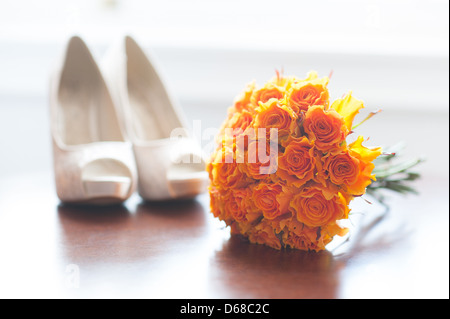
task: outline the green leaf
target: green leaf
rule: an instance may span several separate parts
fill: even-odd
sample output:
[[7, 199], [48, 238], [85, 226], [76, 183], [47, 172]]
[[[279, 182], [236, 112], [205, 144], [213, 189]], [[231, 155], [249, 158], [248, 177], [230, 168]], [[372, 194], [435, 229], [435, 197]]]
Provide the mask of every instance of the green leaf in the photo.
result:
[[423, 162], [424, 162], [424, 159], [420, 158], [417, 159], [415, 159], [403, 162], [387, 167], [379, 168], [375, 167], [374, 171], [373, 169], [373, 175], [374, 173], [378, 180], [378, 178], [385, 178], [393, 175], [396, 174], [402, 173], [410, 169]]
[[366, 192], [372, 196], [382, 204], [384, 200], [384, 196], [381, 191], [386, 190], [406, 195], [407, 194], [418, 194], [417, 190], [410, 185], [410, 183], [420, 178], [420, 173], [410, 171], [425, 160], [422, 158], [418, 158], [407, 160], [399, 161], [399, 156], [406, 146], [404, 143], [399, 143], [391, 147], [384, 148], [384, 155], [380, 156], [374, 161], [375, 166], [373, 173], [376, 177], [376, 181], [369, 185]]

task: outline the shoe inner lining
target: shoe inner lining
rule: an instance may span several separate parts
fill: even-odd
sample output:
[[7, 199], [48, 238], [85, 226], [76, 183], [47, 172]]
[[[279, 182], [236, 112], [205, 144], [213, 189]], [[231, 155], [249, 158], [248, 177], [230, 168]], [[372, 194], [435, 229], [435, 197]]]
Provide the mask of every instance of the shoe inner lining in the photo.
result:
[[65, 63], [62, 72], [60, 85], [58, 94], [57, 127], [58, 131], [63, 143], [67, 145], [76, 145], [107, 141], [124, 141], [122, 136], [112, 100], [99, 70], [93, 58], [88, 49], [82, 41], [74, 38], [69, 45]]
[[127, 80], [130, 108], [131, 130], [135, 138], [142, 141], [150, 141], [160, 139], [169, 138], [173, 129], [183, 127], [178, 114], [174, 109], [165, 87], [158, 74], [145, 54], [135, 42], [129, 37], [126, 42], [127, 58]]

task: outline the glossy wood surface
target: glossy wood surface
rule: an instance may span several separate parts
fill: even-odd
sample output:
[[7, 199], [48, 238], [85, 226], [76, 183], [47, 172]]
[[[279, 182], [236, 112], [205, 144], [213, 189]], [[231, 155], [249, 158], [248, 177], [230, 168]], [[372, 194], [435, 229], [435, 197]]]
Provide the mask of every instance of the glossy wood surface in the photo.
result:
[[[404, 197], [390, 196], [391, 210], [386, 214], [380, 205], [357, 201], [353, 210], [354, 231], [348, 242], [333, 250], [315, 253], [288, 250], [280, 251], [258, 245], [253, 245], [238, 237], [230, 237], [229, 230], [210, 213], [207, 195], [199, 196], [195, 201], [163, 203], [145, 203], [137, 196], [133, 196], [124, 206], [101, 208], [72, 207], [60, 205], [55, 195], [49, 153], [49, 140], [45, 112], [29, 103], [21, 108], [14, 108], [14, 103], [4, 103], [0, 108], [1, 155], [0, 162], [0, 298], [7, 298], [299, 298], [449, 298], [448, 167], [439, 175], [433, 167], [447, 162], [431, 154], [431, 163], [424, 167], [424, 177], [417, 184], [421, 195]], [[448, 119], [436, 118], [434, 125], [448, 124]], [[14, 123], [11, 119], [19, 119], [23, 121]], [[448, 154], [448, 146], [442, 150]], [[389, 138], [388, 128], [384, 135]]]

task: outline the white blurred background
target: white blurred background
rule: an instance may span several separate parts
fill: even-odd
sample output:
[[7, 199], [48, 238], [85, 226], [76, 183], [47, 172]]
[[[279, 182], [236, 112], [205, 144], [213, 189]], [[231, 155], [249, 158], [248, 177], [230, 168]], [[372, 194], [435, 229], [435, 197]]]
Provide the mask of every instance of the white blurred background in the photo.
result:
[[[132, 34], [147, 50], [153, 50], [167, 81], [190, 121], [200, 120], [204, 129], [219, 126], [232, 102], [248, 82], [255, 80], [261, 85], [275, 74], [275, 69], [283, 69], [285, 74], [301, 77], [312, 69], [323, 75], [333, 74], [330, 84], [331, 97], [339, 97], [350, 90], [367, 105], [365, 113], [380, 109], [384, 111], [357, 129], [358, 133], [370, 138], [368, 145], [388, 145], [403, 141], [408, 145], [404, 157], [424, 156], [428, 160], [418, 168], [423, 177], [415, 186], [421, 195], [399, 200], [392, 206], [394, 222], [387, 226], [388, 231], [397, 225], [395, 217], [414, 229], [414, 237], [405, 245], [401, 243], [381, 256], [369, 250], [359, 261], [352, 260], [339, 279], [339, 295], [352, 297], [427, 296], [448, 297], [449, 113], [449, 0], [321, 0], [311, 1], [289, 0], [24, 0], [0, 0], [0, 218], [2, 250], [17, 259], [5, 258], [6, 271], [0, 271], [7, 284], [0, 284], [4, 291], [34, 288], [38, 295], [52, 291], [61, 251], [65, 254], [64, 244], [57, 240], [61, 226], [58, 214], [52, 214], [58, 202], [54, 193], [47, 100], [49, 76], [69, 37], [75, 34], [81, 35], [100, 61], [108, 46], [123, 34]], [[145, 263], [144, 268], [152, 274], [139, 281], [147, 290], [155, 269]], [[118, 237], [121, 246], [128, 248], [127, 237]], [[18, 284], [29, 278], [38, 285]], [[27, 263], [31, 255], [36, 261], [31, 269]], [[108, 264], [107, 274], [118, 269]], [[140, 267], [132, 264], [130, 274]], [[71, 257], [62, 257], [61, 262], [68, 262]]]
[[[60, 55], [67, 40], [73, 34], [81, 35], [100, 61], [108, 46], [125, 34], [132, 34], [145, 48], [153, 51], [170, 87], [191, 120], [201, 120], [204, 128], [219, 126], [233, 100], [249, 81], [255, 80], [260, 84], [272, 77], [276, 68], [288, 75], [304, 76], [309, 70], [317, 70], [321, 76], [333, 73], [330, 88], [332, 97], [339, 97], [350, 90], [359, 98], [364, 100], [368, 110], [384, 109], [382, 113], [363, 127], [362, 132], [371, 136], [373, 143], [382, 145], [403, 141], [408, 142], [410, 155], [425, 155], [434, 158], [424, 166], [435, 173], [448, 172], [449, 56], [449, 2], [445, 0], [420, 1], [416, 0], [348, 0], [344, 1], [254, 0], [167, 0], [163, 1], [145, 0], [0, 0], [0, 124], [2, 149], [15, 148], [29, 138], [46, 139], [48, 78], [55, 61]], [[37, 156], [39, 165], [49, 162], [48, 149], [41, 149]], [[439, 136], [439, 153], [443, 156], [436, 156], [434, 139]], [[0, 161], [17, 162], [17, 157], [6, 155]], [[0, 173], [9, 173], [8, 169], [1, 168]], [[4, 138], [5, 134], [16, 137]]]

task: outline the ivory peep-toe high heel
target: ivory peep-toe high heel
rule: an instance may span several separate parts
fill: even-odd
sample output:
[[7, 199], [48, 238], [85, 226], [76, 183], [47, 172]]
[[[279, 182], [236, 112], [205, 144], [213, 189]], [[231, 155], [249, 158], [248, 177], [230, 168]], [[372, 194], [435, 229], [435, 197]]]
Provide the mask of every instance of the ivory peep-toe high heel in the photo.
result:
[[51, 130], [53, 145], [54, 169], [57, 195], [61, 201], [66, 203], [107, 204], [122, 203], [132, 195], [136, 188], [136, 169], [131, 144], [125, 141], [110, 93], [102, 75], [90, 51], [82, 39], [78, 37], [71, 37], [62, 60], [51, 80], [50, 99]]
[[205, 165], [200, 146], [188, 133], [183, 115], [170, 94], [155, 65], [155, 60], [139, 46], [133, 38], [126, 36], [109, 51], [102, 65], [104, 74], [112, 89], [113, 95], [118, 106], [127, 138], [132, 142], [138, 171], [138, 189], [140, 196], [147, 200], [165, 200], [185, 198], [192, 198], [207, 190], [208, 176], [205, 170]]

